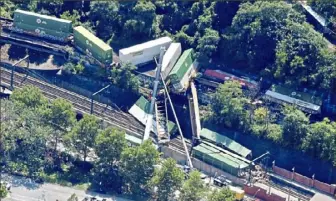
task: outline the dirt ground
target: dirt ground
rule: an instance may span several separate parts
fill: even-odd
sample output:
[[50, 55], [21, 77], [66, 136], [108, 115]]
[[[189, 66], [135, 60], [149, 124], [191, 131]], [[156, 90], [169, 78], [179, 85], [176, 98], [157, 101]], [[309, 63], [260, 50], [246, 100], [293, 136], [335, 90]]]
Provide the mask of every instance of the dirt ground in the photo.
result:
[[[1, 55], [0, 59], [2, 62], [6, 62], [14, 64], [16, 62], [25, 57], [26, 53], [26, 51], [28, 51], [29, 59], [29, 68], [31, 69], [48, 70], [53, 70], [60, 69], [66, 62], [64, 58], [50, 54], [36, 51], [34, 50], [28, 50], [25, 48], [19, 46], [6, 44], [0, 44], [1, 51]], [[27, 63], [26, 61], [22, 61], [18, 66], [23, 67], [27, 67]]]

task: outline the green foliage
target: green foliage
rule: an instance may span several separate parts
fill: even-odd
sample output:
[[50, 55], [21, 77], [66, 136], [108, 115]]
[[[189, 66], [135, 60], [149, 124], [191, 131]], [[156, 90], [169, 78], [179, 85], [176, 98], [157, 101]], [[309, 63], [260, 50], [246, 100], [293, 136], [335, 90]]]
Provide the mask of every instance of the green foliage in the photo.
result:
[[254, 3], [243, 3], [234, 18], [231, 27], [223, 34], [221, 43], [222, 57], [230, 61], [235, 64], [241, 63], [243, 67], [254, 71], [256, 70], [264, 72], [260, 75], [266, 74], [272, 76], [267, 79], [274, 78], [293, 86], [298, 86], [322, 88], [329, 89], [331, 80], [335, 76], [334, 69], [335, 57], [331, 57], [327, 49], [327, 44], [324, 38], [305, 22], [304, 16], [293, 8], [292, 5], [284, 2], [276, 2], [258, 1]]
[[286, 36], [278, 45], [276, 49], [276, 59], [275, 63], [276, 67], [275, 73], [275, 77], [289, 85], [294, 85], [316, 87], [330, 88], [330, 82], [328, 83], [323, 82], [327, 75], [322, 73], [323, 69], [329, 69], [336, 62], [336, 58], [329, 58], [329, 52], [321, 51], [328, 46], [322, 35], [314, 31], [312, 27], [306, 23], [302, 24], [296, 23], [288, 23], [287, 27], [291, 30], [291, 34]]
[[76, 194], [75, 193], [71, 195], [67, 200], [68, 201], [78, 201], [79, 200]]
[[127, 64], [121, 64], [121, 67], [113, 67], [112, 72], [111, 70], [111, 75], [110, 79], [113, 84], [123, 89], [129, 90], [137, 93], [139, 90], [139, 85], [140, 83], [138, 77], [135, 76], [132, 71], [136, 70], [136, 67], [130, 63], [125, 63]]
[[201, 61], [203, 61], [208, 62], [211, 57], [212, 59], [212, 57], [217, 50], [217, 46], [219, 42], [220, 38], [218, 32], [209, 28], [206, 28], [205, 31], [204, 35], [198, 40], [198, 44], [197, 48], [198, 54], [197, 58]]
[[159, 153], [156, 149], [152, 144], [149, 140], [137, 147], [133, 147], [127, 148], [122, 152], [121, 157], [120, 165], [121, 175], [123, 177], [125, 192], [137, 195], [146, 195], [148, 192], [148, 184], [154, 173], [154, 165], [158, 163], [159, 159]]
[[13, 93], [10, 97], [14, 102], [16, 104], [20, 107], [26, 107], [35, 108], [35, 109], [44, 105], [47, 103], [47, 99], [43, 96], [42, 92], [37, 87], [31, 86], [26, 86], [21, 89], [17, 89], [13, 91]]
[[299, 146], [302, 142], [303, 139], [308, 131], [309, 118], [301, 111], [295, 108], [295, 107], [289, 106], [291, 107], [286, 107], [284, 111], [285, 115], [283, 122], [283, 139], [286, 144], [294, 147]]
[[64, 3], [63, 0], [42, 0], [37, 3], [37, 10], [41, 12], [43, 14], [54, 15], [59, 16], [60, 12], [61, 12], [63, 3]]
[[323, 121], [314, 123], [310, 125], [310, 127], [309, 131], [303, 140], [303, 143], [302, 148], [307, 152], [316, 157], [324, 158], [325, 159], [334, 162], [336, 162], [336, 123], [332, 122], [328, 119], [326, 117]]
[[182, 183], [184, 179], [184, 174], [181, 169], [176, 166], [176, 162], [174, 159], [170, 158], [163, 162], [162, 166], [160, 169], [156, 170], [154, 175], [151, 180], [150, 184], [155, 190], [156, 191], [154, 196], [156, 200], [163, 201], [167, 201], [172, 200], [173, 197], [176, 190], [180, 190]]
[[244, 107], [247, 103], [247, 99], [244, 96], [240, 84], [236, 81], [228, 81], [221, 85], [220, 85], [215, 94], [211, 105], [212, 113], [213, 113], [212, 117], [218, 124], [222, 124], [230, 128], [238, 128], [243, 129], [248, 128], [248, 113]]
[[84, 70], [85, 68], [82, 62], [81, 61], [76, 64], [72, 63], [73, 62], [68, 62], [64, 64], [63, 69], [66, 72], [70, 74], [81, 74]]
[[120, 156], [122, 152], [126, 147], [127, 146], [127, 142], [125, 136], [125, 132], [123, 131], [118, 130], [114, 128], [107, 128], [99, 133], [96, 138], [95, 141], [95, 151], [100, 160], [108, 164], [114, 164], [112, 163], [120, 160]]
[[326, 19], [329, 27], [332, 27], [335, 32], [336, 30], [336, 1], [334, 0], [308, 0], [308, 2], [312, 7], [312, 8]]
[[70, 133], [66, 135], [67, 144], [70, 149], [72, 148], [79, 153], [83, 155], [83, 158], [85, 162], [89, 152], [89, 149], [94, 147], [96, 135], [97, 135], [99, 127], [97, 118], [94, 116], [85, 114], [83, 118], [76, 124]]
[[5, 185], [1, 184], [0, 185], [0, 198], [5, 198], [7, 196], [8, 192]]
[[9, 19], [13, 18], [11, 16], [13, 11], [15, 7], [13, 3], [9, 0], [3, 0], [5, 1], [0, 1], [0, 9], [1, 17], [5, 18], [9, 18]]
[[49, 108], [49, 111], [46, 111], [46, 116], [47, 120], [59, 128], [66, 130], [70, 129], [74, 124], [76, 120], [75, 118], [75, 114], [74, 109], [71, 103], [66, 100], [61, 98], [56, 98], [58, 99], [53, 100]]
[[223, 188], [219, 190], [216, 189], [212, 191], [208, 197], [207, 201], [235, 201], [235, 195], [231, 190], [230, 192], [229, 188]]
[[189, 177], [187, 181], [185, 181], [181, 190], [180, 197], [179, 201], [197, 201], [201, 200], [206, 196], [206, 192], [207, 190], [204, 183], [201, 178], [200, 173], [197, 171], [192, 171], [189, 175]]
[[73, 26], [77, 26], [80, 25], [80, 15], [78, 11], [77, 10], [73, 10], [71, 14], [70, 11], [66, 11], [61, 14], [60, 17], [60, 18], [72, 21], [73, 25]]

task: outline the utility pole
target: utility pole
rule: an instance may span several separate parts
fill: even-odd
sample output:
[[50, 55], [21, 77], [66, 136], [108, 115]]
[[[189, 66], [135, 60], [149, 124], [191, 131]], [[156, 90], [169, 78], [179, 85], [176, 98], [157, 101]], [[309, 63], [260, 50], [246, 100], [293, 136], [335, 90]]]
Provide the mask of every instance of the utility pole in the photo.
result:
[[[15, 66], [28, 58], [29, 58], [29, 57], [28, 53], [26, 56], [18, 61], [12, 65], [11, 74], [11, 82], [10, 86], [11, 84], [11, 88], [13, 91], [14, 87], [14, 83], [13, 85], [14, 80], [14, 76]], [[29, 66], [29, 61], [28, 64]]]
[[91, 105], [90, 114], [93, 114], [93, 105], [94, 99], [93, 101], [94, 96], [98, 94], [99, 93], [100, 93], [110, 87], [111, 85], [110, 84], [104, 87], [98, 91], [92, 94], [91, 97]]

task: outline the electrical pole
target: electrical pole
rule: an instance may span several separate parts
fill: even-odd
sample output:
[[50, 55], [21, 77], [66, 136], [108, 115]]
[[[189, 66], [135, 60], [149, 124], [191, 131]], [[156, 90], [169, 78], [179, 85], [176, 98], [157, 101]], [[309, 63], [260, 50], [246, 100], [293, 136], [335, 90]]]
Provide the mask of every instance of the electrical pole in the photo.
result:
[[94, 99], [93, 101], [94, 96], [98, 94], [99, 93], [100, 93], [110, 87], [111, 85], [110, 84], [104, 87], [98, 91], [92, 94], [91, 97], [91, 103], [90, 114], [93, 114], [93, 105]]
[[28, 53], [26, 56], [18, 61], [12, 65], [11, 74], [11, 85], [10, 83], [11, 87], [12, 91], [14, 88], [14, 83], [13, 85], [14, 80], [14, 76], [15, 66], [25, 60], [29, 57]]

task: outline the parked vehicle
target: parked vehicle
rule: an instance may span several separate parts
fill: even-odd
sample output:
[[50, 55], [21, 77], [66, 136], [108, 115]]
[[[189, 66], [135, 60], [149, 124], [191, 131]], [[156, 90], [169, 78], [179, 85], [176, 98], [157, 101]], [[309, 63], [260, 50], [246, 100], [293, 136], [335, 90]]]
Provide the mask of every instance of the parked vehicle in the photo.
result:
[[214, 178], [214, 184], [220, 187], [226, 186], [230, 184], [232, 182], [228, 180], [224, 175], [220, 175], [220, 176]]

